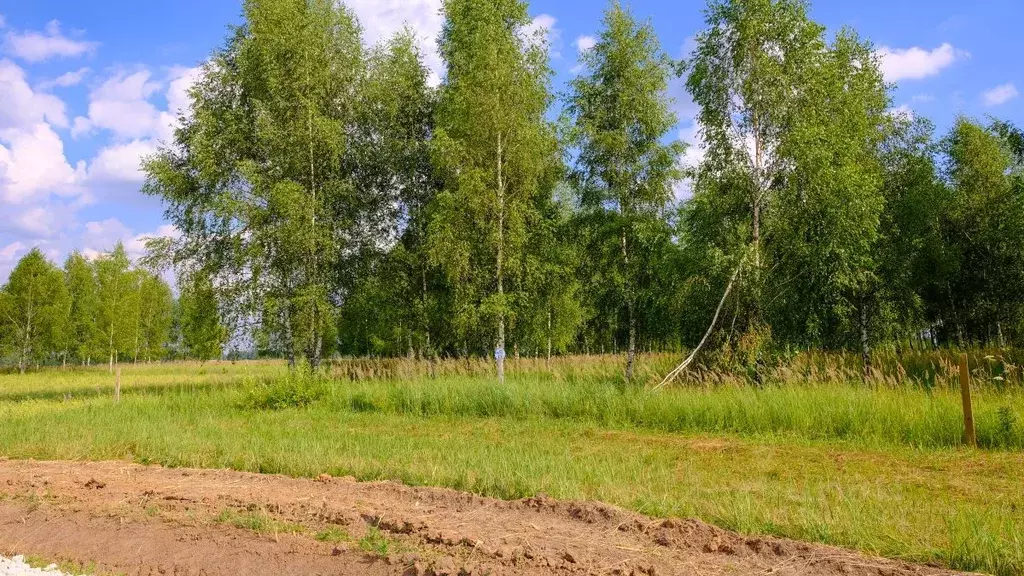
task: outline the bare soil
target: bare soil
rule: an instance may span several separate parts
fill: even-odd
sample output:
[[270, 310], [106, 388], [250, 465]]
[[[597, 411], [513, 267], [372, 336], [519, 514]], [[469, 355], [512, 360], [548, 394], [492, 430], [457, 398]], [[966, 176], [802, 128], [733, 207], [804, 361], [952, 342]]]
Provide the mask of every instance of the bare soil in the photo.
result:
[[943, 570], [870, 557], [837, 548], [773, 538], [749, 538], [693, 520], [658, 520], [599, 503], [556, 501], [543, 496], [508, 502], [442, 489], [409, 487], [391, 482], [359, 483], [352, 479], [323, 477], [315, 480], [215, 470], [170, 469], [119, 462], [60, 462], [0, 461], [0, 554], [34, 554], [51, 561], [66, 561], [95, 566], [101, 574], [233, 575], [237, 574], [436, 575], [526, 574], [531, 575], [710, 575], [730, 574], [897, 576], [952, 574]]

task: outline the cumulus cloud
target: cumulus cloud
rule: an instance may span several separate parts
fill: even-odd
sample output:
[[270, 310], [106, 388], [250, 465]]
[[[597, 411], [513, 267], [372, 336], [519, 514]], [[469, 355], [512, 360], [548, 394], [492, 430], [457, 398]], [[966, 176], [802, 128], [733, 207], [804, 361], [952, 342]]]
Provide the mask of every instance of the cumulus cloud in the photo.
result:
[[561, 31], [556, 25], [558, 20], [549, 14], [540, 14], [532, 19], [531, 23], [524, 28], [521, 32], [522, 36], [528, 41], [535, 41], [542, 38], [546, 45], [552, 58], [561, 58], [558, 46], [561, 36]]
[[350, 0], [345, 3], [355, 12], [363, 27], [366, 41], [373, 44], [389, 38], [407, 26], [416, 33], [426, 64], [431, 71], [430, 82], [436, 86], [444, 72], [443, 63], [437, 51], [436, 41], [442, 28], [441, 0]]
[[172, 225], [162, 225], [152, 232], [135, 233], [132, 229], [116, 218], [110, 218], [102, 221], [93, 221], [85, 224], [82, 237], [83, 245], [82, 252], [87, 258], [94, 259], [105, 253], [109, 253], [119, 242], [123, 243], [127, 254], [133, 261], [146, 254], [146, 244], [150, 239], [164, 237], [180, 238], [180, 232]]
[[59, 127], [66, 127], [68, 123], [64, 103], [56, 96], [33, 90], [27, 82], [25, 72], [11, 60], [3, 59], [0, 62], [0, 130], [30, 128], [41, 122], [48, 122]]
[[1007, 83], [993, 88], [984, 92], [981, 97], [986, 106], [997, 106], [1019, 97], [1019, 91], [1013, 83]]
[[917, 47], [902, 49], [885, 46], [879, 48], [878, 53], [881, 60], [881, 70], [887, 82], [896, 82], [902, 80], [917, 80], [937, 75], [944, 69], [959, 61], [969, 57], [969, 53], [957, 49], [948, 43], [944, 43], [937, 48], [930, 50]]
[[91, 92], [87, 118], [76, 118], [73, 133], [76, 137], [93, 129], [103, 129], [111, 131], [118, 137], [133, 138], [146, 137], [159, 129], [160, 113], [149, 100], [161, 87], [160, 83], [151, 79], [152, 73], [148, 70], [140, 70], [133, 73], [119, 72], [106, 80], [97, 88]]
[[65, 158], [63, 142], [53, 127], [66, 127], [68, 123], [63, 102], [55, 96], [34, 90], [27, 84], [25, 72], [11, 60], [0, 60], [0, 204], [23, 204], [40, 201], [54, 194], [70, 196], [79, 192], [75, 185], [81, 176], [82, 166], [72, 167]]
[[80, 84], [91, 71], [87, 66], [75, 71], [70, 71], [63, 74], [52, 80], [45, 81], [39, 84], [39, 90], [49, 90], [56, 87], [70, 87]]
[[53, 58], [77, 57], [95, 51], [98, 43], [70, 38], [64, 35], [57, 20], [53, 20], [47, 24], [44, 32], [34, 31], [25, 31], [21, 32], [11, 31], [5, 35], [3, 46], [5, 52], [15, 57], [32, 63], [44, 61]]
[[[163, 80], [156, 80], [151, 70], [143, 69], [132, 72], [118, 71], [93, 90], [89, 97], [88, 116], [75, 117], [72, 128], [72, 136], [76, 138], [99, 131], [106, 130], [119, 140], [153, 139], [166, 141], [170, 139], [176, 126], [179, 113], [187, 113], [189, 106], [188, 91], [198, 78], [201, 71], [197, 68], [174, 67]], [[161, 93], [166, 97], [167, 109], [162, 111], [154, 104], [153, 98]]]
[[148, 140], [134, 140], [125, 143], [115, 144], [102, 148], [89, 165], [88, 174], [90, 181], [97, 182], [120, 182], [141, 183], [144, 179], [144, 174], [141, 169], [141, 159], [156, 152], [157, 146], [155, 141]]
[[592, 49], [597, 44], [597, 40], [594, 36], [586, 35], [581, 35], [573, 42], [580, 54], [582, 54]]
[[53, 194], [69, 196], [79, 192], [75, 186], [82, 176], [83, 164], [73, 169], [65, 158], [62, 141], [48, 123], [38, 123], [30, 129], [0, 130], [0, 202], [18, 204]]

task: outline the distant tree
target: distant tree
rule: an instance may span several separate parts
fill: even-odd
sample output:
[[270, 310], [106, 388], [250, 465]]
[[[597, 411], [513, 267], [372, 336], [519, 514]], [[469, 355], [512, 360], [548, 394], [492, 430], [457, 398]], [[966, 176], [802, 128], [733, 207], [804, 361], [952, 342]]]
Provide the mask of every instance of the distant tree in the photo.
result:
[[174, 310], [174, 297], [170, 287], [162, 278], [148, 271], [137, 271], [140, 276], [138, 303], [138, 332], [136, 336], [136, 361], [140, 355], [147, 361], [163, 358], [166, 353], [166, 347], [170, 341]]
[[[531, 23], [525, 2], [519, 0], [444, 0], [443, 7], [445, 21], [439, 44], [448, 68], [440, 93], [431, 153], [444, 186], [434, 202], [429, 231], [430, 261], [444, 269], [457, 295], [457, 322], [464, 340], [476, 329], [494, 330], [494, 349], [505, 353], [507, 327], [530, 231], [528, 223], [537, 218], [535, 196], [549, 193], [540, 186], [558, 155], [553, 129], [544, 117], [550, 102], [547, 48], [542, 31], [528, 38], [526, 28]], [[503, 356], [497, 358], [498, 381], [504, 381]]]
[[625, 379], [631, 381], [637, 346], [637, 304], [641, 297], [641, 277], [649, 268], [649, 261], [642, 245], [654, 229], [662, 228], [673, 197], [674, 186], [681, 176], [677, 160], [685, 149], [679, 142], [664, 144], [666, 136], [678, 122], [667, 89], [676, 65], [662, 52], [652, 25], [639, 23], [616, 1], [605, 13], [603, 29], [595, 46], [582, 55], [585, 72], [572, 81], [569, 112], [574, 122], [571, 143], [579, 149], [575, 178], [584, 208], [597, 214], [589, 221], [597, 226], [591, 256], [605, 267], [606, 277], [617, 289], [620, 302], [625, 305], [628, 331]]
[[824, 27], [810, 20], [804, 0], [713, 0], [706, 13], [708, 29], [699, 35], [686, 84], [700, 108], [698, 119], [707, 153], [695, 175], [694, 197], [686, 211], [688, 249], [702, 253], [694, 268], [701, 271], [704, 286], [720, 285], [739, 268], [742, 281], [731, 326], [739, 325], [751, 359], [760, 363], [761, 349], [772, 340], [804, 346], [843, 347], [859, 343], [864, 351], [865, 368], [869, 368], [869, 328], [878, 306], [872, 299], [880, 283], [876, 248], [885, 204], [883, 167], [879, 155], [890, 125], [889, 96], [873, 47], [845, 28], [828, 44]]
[[99, 303], [98, 298], [98, 287], [94, 266], [79, 251], [74, 251], [66, 258], [64, 269], [65, 279], [71, 302], [71, 306], [69, 314], [70, 326], [67, 350], [83, 365], [90, 364], [95, 349], [94, 345], [98, 338], [98, 329], [97, 320]]
[[180, 326], [182, 341], [186, 356], [205, 362], [212, 359], [220, 358], [227, 340], [227, 331], [221, 323], [221, 317], [216, 293], [212, 285], [210, 277], [202, 274], [195, 274], [186, 280], [180, 288]]
[[540, 218], [531, 226], [531, 236], [523, 262], [524, 295], [516, 303], [517, 331], [523, 343], [543, 353], [549, 361], [553, 353], [564, 353], [576, 340], [585, 317], [581, 283], [577, 277], [582, 251], [572, 238], [570, 227], [573, 223], [569, 198], [555, 198], [543, 196], [538, 198]]
[[118, 362], [121, 353], [133, 349], [133, 337], [137, 314], [137, 290], [131, 264], [123, 245], [120, 241], [111, 253], [102, 255], [95, 262], [97, 285], [97, 304], [96, 323], [102, 349], [108, 357], [110, 371], [113, 372], [114, 364]]
[[58, 268], [48, 261], [39, 248], [34, 248], [20, 260], [12, 271], [7, 282], [0, 291], [0, 341], [17, 356], [19, 372], [24, 373], [30, 364], [42, 362], [50, 355], [58, 353], [57, 347], [62, 343], [62, 331], [66, 329], [69, 299], [63, 276]]

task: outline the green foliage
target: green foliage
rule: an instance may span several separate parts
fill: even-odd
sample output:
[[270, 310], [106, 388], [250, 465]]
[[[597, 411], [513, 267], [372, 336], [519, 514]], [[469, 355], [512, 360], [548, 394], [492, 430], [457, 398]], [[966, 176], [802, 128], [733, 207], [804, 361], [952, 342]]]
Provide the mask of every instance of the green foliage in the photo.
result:
[[180, 327], [185, 356], [203, 361], [220, 358], [228, 335], [226, 330], [220, 320], [219, 304], [210, 278], [202, 275], [196, 275], [190, 279], [181, 287], [180, 308]]
[[0, 346], [4, 352], [17, 359], [17, 367], [23, 374], [30, 365], [44, 362], [52, 355], [59, 354], [67, 338], [71, 301], [60, 269], [49, 262], [39, 249], [35, 248], [19, 261], [11, 273], [7, 282], [0, 290]]
[[70, 356], [83, 364], [89, 363], [96, 352], [95, 345], [99, 338], [98, 314], [99, 308], [99, 289], [93, 265], [79, 252], [73, 252], [66, 261], [64, 267], [66, 282], [71, 300], [71, 307], [69, 315], [70, 325], [67, 347]]
[[574, 178], [586, 216], [579, 221], [590, 226], [588, 256], [600, 270], [599, 281], [614, 289], [612, 296], [617, 305], [610, 312], [626, 311], [628, 331], [626, 379], [631, 379], [637, 340], [637, 303], [650, 298], [658, 288], [650, 279], [651, 265], [658, 243], [669, 242], [664, 219], [679, 177], [678, 158], [685, 151], [681, 143], [663, 144], [664, 137], [678, 123], [667, 88], [675, 66], [662, 52], [651, 23], [640, 24], [617, 1], [604, 13], [604, 26], [594, 47], [582, 56], [585, 72], [572, 81], [568, 112], [573, 121], [570, 143], [579, 149]]
[[448, 72], [441, 87], [430, 151], [443, 186], [433, 204], [428, 233], [429, 262], [442, 268], [455, 292], [454, 327], [460, 340], [467, 342], [471, 336], [490, 334], [495, 347], [504, 348], [506, 326], [515, 310], [512, 303], [526, 292], [521, 275], [533, 226], [539, 222], [538, 202], [550, 195], [553, 184], [551, 174], [558, 169], [558, 149], [554, 131], [544, 116], [550, 102], [546, 43], [540, 32], [530, 38], [522, 31], [530, 22], [525, 3], [520, 0], [445, 0], [443, 8], [446, 19], [439, 44]]
[[305, 373], [293, 373], [282, 379], [261, 382], [250, 386], [243, 404], [247, 409], [264, 410], [280, 410], [290, 408], [300, 408], [308, 406], [321, 399], [326, 395], [328, 388], [328, 383], [323, 380], [319, 376]]
[[340, 291], [342, 257], [379, 232], [374, 216], [390, 199], [372, 188], [359, 187], [360, 169], [348, 152], [358, 148], [356, 89], [363, 77], [365, 62], [359, 26], [350, 10], [331, 1], [251, 0], [244, 3], [245, 24], [230, 35], [224, 48], [213, 54], [192, 94], [192, 114], [176, 132], [174, 142], [146, 162], [146, 192], [165, 199], [168, 216], [182, 232], [182, 240], [168, 247], [169, 255], [185, 272], [212, 275], [225, 316], [239, 326], [259, 315], [265, 331], [278, 334], [289, 358], [301, 353], [315, 369], [324, 354], [325, 338], [336, 322], [332, 300]]
[[1016, 341], [1024, 323], [1024, 285], [1020, 282], [1024, 269], [1024, 187], [1020, 186], [1018, 170], [1009, 143], [996, 132], [966, 118], [959, 118], [942, 144], [945, 160], [944, 172], [951, 191], [941, 222], [945, 258], [949, 261], [944, 279], [946, 292], [938, 294], [939, 319], [949, 338], [957, 342], [997, 342], [1008, 339]]

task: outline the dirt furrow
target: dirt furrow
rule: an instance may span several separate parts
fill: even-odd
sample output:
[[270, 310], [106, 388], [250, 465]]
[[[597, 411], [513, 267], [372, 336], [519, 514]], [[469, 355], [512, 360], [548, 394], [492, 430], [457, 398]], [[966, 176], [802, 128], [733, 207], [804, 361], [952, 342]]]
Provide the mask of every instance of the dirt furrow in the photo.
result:
[[658, 520], [598, 503], [556, 501], [543, 496], [509, 502], [444, 489], [416, 488], [389, 482], [363, 483], [325, 476], [314, 480], [216, 470], [169, 469], [118, 462], [93, 463], [5, 461], [0, 463], [0, 554], [37, 554], [49, 559], [93, 563], [102, 571], [131, 574], [394, 574], [479, 575], [483, 574], [708, 575], [730, 574], [907, 576], [951, 574], [942, 570], [869, 557], [841, 549], [771, 538], [748, 538], [693, 520]]

